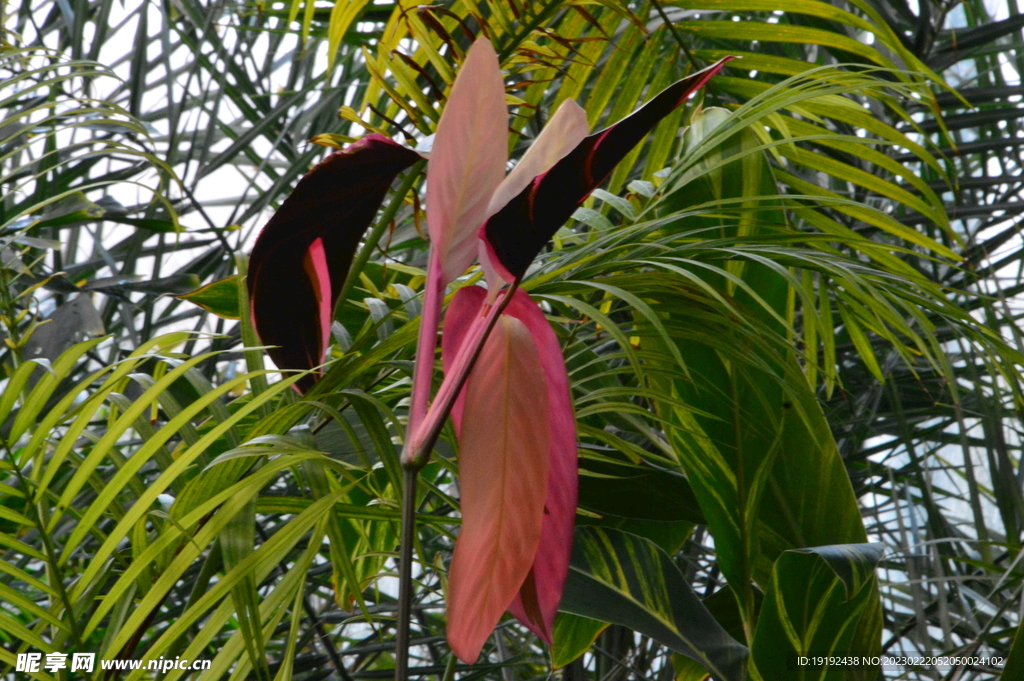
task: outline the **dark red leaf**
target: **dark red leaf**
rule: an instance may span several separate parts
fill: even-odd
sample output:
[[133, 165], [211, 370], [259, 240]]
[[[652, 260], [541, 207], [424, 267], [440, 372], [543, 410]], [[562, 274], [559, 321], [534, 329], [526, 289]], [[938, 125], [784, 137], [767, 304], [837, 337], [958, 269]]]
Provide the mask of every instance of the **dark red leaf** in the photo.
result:
[[[259, 234], [251, 255], [248, 284], [255, 328], [262, 342], [276, 347], [267, 351], [280, 369], [306, 370], [321, 365], [331, 317], [323, 310], [333, 310], [359, 242], [374, 218], [392, 182], [398, 174], [421, 158], [417, 153], [379, 134], [370, 134], [341, 151], [332, 154], [306, 174]], [[307, 376], [297, 386], [304, 392], [316, 382], [314, 376]], [[319, 265], [326, 262], [327, 279]], [[317, 239], [321, 243], [310, 251]]]
[[620, 161], [666, 116], [715, 75], [730, 58], [726, 58], [710, 67], [672, 84], [634, 113], [608, 128], [587, 137], [572, 151], [545, 173], [535, 178], [531, 184], [488, 220], [482, 230], [501, 263], [514, 277], [521, 277], [543, 247], [592, 191], [604, 181]]

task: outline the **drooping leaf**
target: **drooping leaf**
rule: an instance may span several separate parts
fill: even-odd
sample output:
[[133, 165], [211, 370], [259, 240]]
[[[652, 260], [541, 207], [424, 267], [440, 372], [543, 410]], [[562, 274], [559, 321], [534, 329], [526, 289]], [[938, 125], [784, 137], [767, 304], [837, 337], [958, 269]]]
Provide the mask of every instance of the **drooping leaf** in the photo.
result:
[[[342, 151], [330, 155], [303, 178], [260, 233], [251, 255], [248, 284], [255, 327], [263, 343], [276, 347], [267, 351], [280, 369], [308, 370], [321, 364], [329, 329], [323, 329], [326, 297], [319, 294], [330, 283], [330, 310], [339, 295], [355, 251], [363, 234], [372, 222], [389, 186], [397, 174], [420, 159], [420, 154], [379, 134], [371, 134]], [[306, 268], [311, 246], [318, 238], [322, 244], [323, 258], [329, 277], [321, 282], [319, 268]], [[308, 375], [296, 385], [306, 391], [316, 380]]]
[[538, 351], [525, 324], [513, 317], [501, 316], [484, 346], [467, 384], [461, 431], [459, 463], [462, 524], [449, 573], [448, 608], [448, 639], [454, 653], [465, 662], [474, 663], [487, 638], [530, 574], [541, 536], [548, 477], [548, 461], [550, 430], [546, 383]]
[[874, 653], [856, 648], [856, 636], [862, 618], [872, 616], [877, 594], [874, 570], [884, 551], [883, 544], [847, 544], [786, 551], [775, 563], [767, 595], [760, 614], [752, 646], [752, 663], [764, 679], [786, 678], [801, 681], [808, 680], [838, 681], [850, 678], [876, 678], [878, 668], [865, 667], [795, 665], [796, 657], [810, 655], [833, 656]]
[[[768, 343], [753, 353], [732, 352], [744, 346], [741, 318], [709, 325], [707, 318], [689, 312], [674, 296], [655, 294], [650, 298], [665, 327], [674, 340], [688, 374], [672, 378], [654, 371], [650, 381], [676, 400], [674, 406], [659, 402], [659, 410], [669, 421], [668, 435], [713, 535], [720, 568], [741, 602], [741, 617], [752, 630], [757, 605], [753, 582], [766, 590], [772, 564], [784, 550], [810, 546], [867, 541], [858, 504], [830, 428], [791, 348], [781, 341], [787, 332], [790, 283], [783, 268], [738, 257], [710, 273], [680, 258], [679, 267], [700, 271], [704, 282], [740, 305], [742, 318], [757, 326], [755, 334]], [[711, 149], [698, 161], [716, 168], [663, 197], [657, 209], [665, 215], [685, 211], [700, 203], [730, 202], [743, 207], [687, 217], [689, 227], [700, 229], [703, 238], [769, 238], [788, 229], [784, 213], [775, 206], [778, 191], [771, 167], [752, 131], [746, 131]], [[712, 107], [695, 118], [686, 138], [691, 150], [723, 124], [728, 113]], [[663, 336], [650, 330], [642, 342], [649, 348], [662, 348]], [[873, 632], [863, 632], [866, 649]], [[681, 406], [693, 405], [699, 412]]]
[[581, 527], [576, 530], [572, 563], [561, 607], [564, 611], [598, 620], [621, 624], [658, 641], [675, 651], [700, 662], [710, 672], [724, 681], [741, 681], [744, 677], [748, 649], [730, 636], [705, 607], [669, 556], [651, 542], [634, 535], [603, 528]]
[[512, 300], [503, 313], [521, 321], [529, 332], [537, 349], [545, 380], [550, 429], [548, 464], [549, 470], [540, 545], [531, 570], [531, 578], [526, 581], [510, 608], [513, 615], [550, 645], [555, 617], [569, 568], [578, 493], [577, 433], [572, 400], [561, 345], [539, 306], [521, 289], [517, 289]]
[[612, 171], [621, 159], [663, 118], [681, 104], [721, 69], [727, 59], [671, 85], [634, 113], [608, 128], [586, 137], [580, 144], [545, 173], [539, 176], [489, 219], [483, 228], [483, 232], [498, 261], [512, 277], [520, 277], [551, 237], [569, 218], [579, 205]]
[[[576, 427], [567, 374], [560, 344], [543, 312], [524, 290], [518, 289], [502, 316], [519, 320], [528, 331], [537, 350], [546, 388], [547, 420], [531, 427], [537, 429], [549, 424], [548, 478], [540, 548], [533, 563], [530, 575], [509, 608], [512, 614], [546, 642], [551, 643], [552, 629], [563, 587], [568, 572], [577, 502], [578, 478]], [[446, 372], [450, 372], [474, 319], [480, 319], [488, 292], [483, 288], [471, 286], [458, 290], [449, 306], [445, 321], [442, 352]], [[464, 390], [457, 400], [451, 415], [461, 433], [467, 422], [464, 413], [468, 390]]]

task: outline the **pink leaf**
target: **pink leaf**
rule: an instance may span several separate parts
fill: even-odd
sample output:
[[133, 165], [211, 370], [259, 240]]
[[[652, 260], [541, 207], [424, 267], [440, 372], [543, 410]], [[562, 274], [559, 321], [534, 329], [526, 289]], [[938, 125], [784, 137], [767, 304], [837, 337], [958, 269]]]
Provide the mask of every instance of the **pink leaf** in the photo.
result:
[[481, 228], [478, 244], [478, 258], [488, 286], [488, 302], [493, 302], [503, 286], [504, 282], [511, 282], [515, 280], [515, 276], [509, 273], [501, 261]]
[[548, 475], [549, 431], [547, 389], [538, 351], [525, 324], [515, 318], [502, 315], [487, 341], [466, 386], [459, 459], [461, 508], [463, 520], [449, 572], [448, 605], [448, 639], [454, 653], [466, 663], [475, 663], [481, 648], [529, 575], [541, 536]]
[[[544, 640], [549, 642], [555, 616], [568, 572], [578, 493], [577, 440], [570, 388], [560, 343], [539, 306], [523, 290], [517, 290], [503, 314], [522, 321], [532, 337], [545, 379], [550, 429], [548, 458], [549, 472], [541, 539], [531, 570], [531, 578], [526, 580], [509, 609], [513, 615]], [[484, 308], [487, 292], [480, 287], [468, 286], [457, 291], [446, 311], [442, 347], [442, 356], [446, 375], [452, 372], [460, 349], [484, 318]], [[451, 414], [458, 434], [470, 417], [464, 413], [465, 389], [456, 402]]]
[[[483, 307], [487, 294], [486, 290], [478, 286], [466, 286], [458, 290], [453, 297], [445, 313], [442, 341], [442, 357], [443, 369], [446, 376], [452, 373], [457, 355], [475, 322], [479, 323], [484, 318]], [[463, 389], [456, 401], [451, 413], [457, 434], [461, 434], [462, 415], [466, 389]]]
[[329, 343], [333, 314], [333, 305], [331, 281], [322, 238], [317, 237], [310, 245], [303, 262], [304, 269], [312, 287], [313, 293], [319, 307], [320, 345], [316, 352], [314, 361], [318, 364], [323, 360], [323, 356]]
[[520, 288], [502, 314], [512, 316], [523, 322], [529, 331], [537, 348], [547, 387], [547, 399], [551, 425], [548, 484], [540, 545], [532, 567], [532, 580], [527, 580], [510, 609], [513, 615], [550, 645], [554, 620], [568, 573], [578, 494], [578, 473], [577, 440], [572, 399], [561, 345], [539, 306]]
[[476, 233], [486, 219], [490, 197], [503, 179], [507, 163], [508, 117], [503, 80], [497, 57], [489, 41], [479, 38], [470, 49], [454, 83], [437, 129], [427, 173], [428, 186], [426, 204], [430, 239], [443, 268], [443, 283], [448, 283], [464, 273], [477, 255]]

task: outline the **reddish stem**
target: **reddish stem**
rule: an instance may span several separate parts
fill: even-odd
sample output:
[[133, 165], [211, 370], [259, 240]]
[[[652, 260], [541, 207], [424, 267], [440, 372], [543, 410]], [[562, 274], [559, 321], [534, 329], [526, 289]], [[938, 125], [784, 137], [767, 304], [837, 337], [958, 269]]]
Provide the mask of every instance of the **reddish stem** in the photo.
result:
[[402, 458], [403, 466], [418, 469], [425, 465], [440, 432], [486, 341], [498, 318], [510, 302], [518, 286], [518, 280], [499, 294], [500, 298], [492, 305], [485, 307], [486, 314], [475, 319], [451, 367], [422, 421], [414, 428], [409, 428]]
[[[413, 401], [402, 460], [405, 470], [399, 564], [399, 595], [396, 628], [395, 681], [407, 681], [409, 675], [410, 619], [413, 596], [412, 561], [415, 536], [416, 490], [418, 472], [426, 463], [439, 434], [489, 335], [501, 313], [510, 302], [518, 286], [518, 279], [504, 292], [501, 299], [487, 309], [486, 315], [475, 320], [451, 370], [445, 378], [433, 402], [427, 410], [437, 339], [443, 286], [440, 282], [440, 266], [433, 254], [428, 266], [427, 299], [425, 303], [414, 375]], [[422, 409], [417, 417], [416, 408]]]
[[437, 343], [445, 285], [443, 279], [443, 271], [438, 256], [431, 248], [428, 264], [423, 309], [421, 317], [414, 371], [410, 411], [407, 432], [414, 433], [426, 415], [429, 402]]

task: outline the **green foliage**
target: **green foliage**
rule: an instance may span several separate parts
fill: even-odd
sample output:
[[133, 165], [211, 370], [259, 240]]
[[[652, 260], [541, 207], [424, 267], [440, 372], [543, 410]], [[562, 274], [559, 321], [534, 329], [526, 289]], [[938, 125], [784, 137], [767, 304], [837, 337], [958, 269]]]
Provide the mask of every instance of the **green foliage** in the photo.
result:
[[609, 626], [607, 623], [562, 611], [557, 614], [552, 635], [551, 658], [553, 669], [560, 669], [580, 657], [590, 649], [599, 635]]
[[885, 548], [878, 544], [853, 544], [841, 546], [825, 546], [787, 551], [776, 561], [752, 646], [758, 676], [765, 678], [823, 679], [876, 678], [878, 668], [860, 664], [853, 672], [841, 665], [798, 665], [797, 658], [803, 656], [842, 656], [859, 652], [860, 658], [878, 656], [877, 645], [856, 649], [859, 624], [874, 608], [877, 598], [873, 574]]
[[1024, 651], [1024, 644], [1020, 643], [1024, 639], [1020, 634], [1019, 626], [1015, 636], [1003, 669], [1003, 678], [1010, 679], [1020, 675], [1024, 670]]
[[228, 319], [239, 319], [238, 287], [236, 275], [212, 282], [186, 294], [179, 295], [178, 297], [197, 305], [218, 316]]
[[745, 678], [747, 649], [728, 634], [705, 607], [668, 556], [651, 542], [629, 534], [600, 528], [580, 528], [574, 536], [574, 554], [561, 607], [566, 612], [598, 620], [610, 620], [653, 638], [677, 652], [700, 661], [711, 673], [722, 679], [736, 680]]

